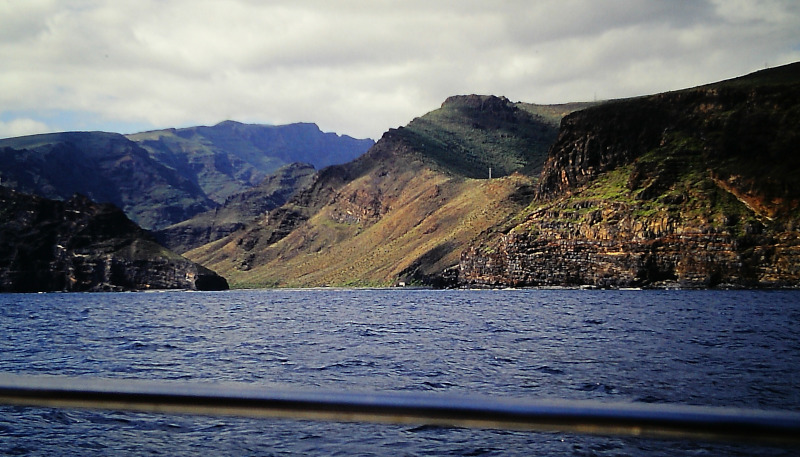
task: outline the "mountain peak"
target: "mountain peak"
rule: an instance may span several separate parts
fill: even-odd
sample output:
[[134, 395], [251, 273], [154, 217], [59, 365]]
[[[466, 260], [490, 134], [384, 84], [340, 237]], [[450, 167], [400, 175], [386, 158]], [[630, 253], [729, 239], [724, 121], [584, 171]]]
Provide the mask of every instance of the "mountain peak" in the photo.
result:
[[503, 96], [469, 94], [471, 95], [459, 95], [448, 97], [441, 105], [442, 108], [467, 108], [482, 111], [496, 111], [499, 109], [514, 109], [513, 103]]
[[237, 121], [231, 120], [224, 120], [214, 125], [214, 127], [235, 127], [245, 125], [242, 123]]

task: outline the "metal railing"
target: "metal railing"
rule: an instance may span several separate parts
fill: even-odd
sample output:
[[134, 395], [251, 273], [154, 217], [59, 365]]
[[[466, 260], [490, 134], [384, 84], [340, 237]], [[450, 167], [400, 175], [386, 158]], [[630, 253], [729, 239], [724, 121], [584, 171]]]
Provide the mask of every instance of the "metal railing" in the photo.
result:
[[387, 393], [303, 391], [277, 389], [240, 383], [199, 384], [178, 382], [0, 374], [0, 404], [48, 407], [123, 410], [175, 414], [225, 415], [319, 420], [368, 422], [567, 432], [716, 441], [737, 441], [796, 446], [800, 444], [800, 412], [657, 404], [551, 400], [534, 401], [396, 392]]

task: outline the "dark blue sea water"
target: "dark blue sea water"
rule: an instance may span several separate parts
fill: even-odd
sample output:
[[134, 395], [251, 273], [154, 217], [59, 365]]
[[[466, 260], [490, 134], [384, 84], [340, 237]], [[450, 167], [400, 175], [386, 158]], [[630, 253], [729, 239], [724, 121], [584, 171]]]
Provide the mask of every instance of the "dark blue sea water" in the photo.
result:
[[[0, 295], [0, 372], [13, 373], [192, 381], [233, 381], [306, 390], [437, 391], [452, 394], [529, 398], [593, 399], [614, 402], [655, 402], [773, 409], [800, 410], [800, 291], [590, 291], [568, 290], [465, 291], [393, 290], [270, 290], [262, 291]], [[187, 416], [0, 406], [0, 455], [380, 455], [444, 455], [643, 456], [799, 455], [800, 449], [727, 444], [527, 432], [222, 417]]]

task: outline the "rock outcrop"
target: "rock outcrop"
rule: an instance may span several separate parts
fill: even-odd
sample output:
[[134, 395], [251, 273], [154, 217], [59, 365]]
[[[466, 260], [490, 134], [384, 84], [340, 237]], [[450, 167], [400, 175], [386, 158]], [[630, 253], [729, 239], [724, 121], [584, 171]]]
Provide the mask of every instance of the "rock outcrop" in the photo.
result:
[[720, 287], [800, 287], [800, 189], [797, 178], [800, 168], [800, 63], [698, 88], [603, 104], [567, 116], [542, 172], [536, 197], [514, 228], [463, 251], [459, 268], [459, 283], [466, 286]]
[[79, 194], [66, 201], [56, 201], [19, 193], [0, 186], [0, 292], [80, 291], [110, 291], [164, 289], [223, 290], [228, 288], [227, 281], [212, 271], [167, 250], [157, 244], [151, 236], [128, 219], [121, 210], [109, 204], [97, 204]]

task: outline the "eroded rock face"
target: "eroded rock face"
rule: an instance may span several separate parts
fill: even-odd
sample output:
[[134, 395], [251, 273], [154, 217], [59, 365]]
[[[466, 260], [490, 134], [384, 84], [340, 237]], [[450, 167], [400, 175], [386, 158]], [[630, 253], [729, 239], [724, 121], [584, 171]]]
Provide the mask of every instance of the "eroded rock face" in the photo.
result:
[[219, 290], [228, 289], [227, 281], [212, 271], [169, 251], [157, 244], [149, 234], [134, 224], [117, 208], [109, 204], [97, 204], [78, 194], [66, 202], [50, 200], [18, 193], [0, 186], [0, 292], [76, 291], [108, 291], [162, 289]]
[[796, 181], [800, 171], [800, 63], [709, 86], [605, 104], [566, 116], [541, 176], [536, 196], [522, 222], [504, 234], [468, 249], [461, 255], [459, 282], [468, 286], [535, 286], [662, 287], [800, 287], [800, 188]]
[[647, 221], [629, 219], [612, 223], [608, 219], [593, 225], [581, 223], [557, 222], [552, 219], [528, 226], [531, 230], [518, 229], [505, 235], [492, 246], [473, 247], [462, 253], [459, 276], [461, 284], [482, 287], [515, 286], [576, 286], [589, 285], [599, 287], [673, 287], [696, 288], [721, 287], [800, 287], [800, 233], [794, 230], [736, 235], [724, 229], [714, 230], [706, 226], [678, 226], [660, 217]]

